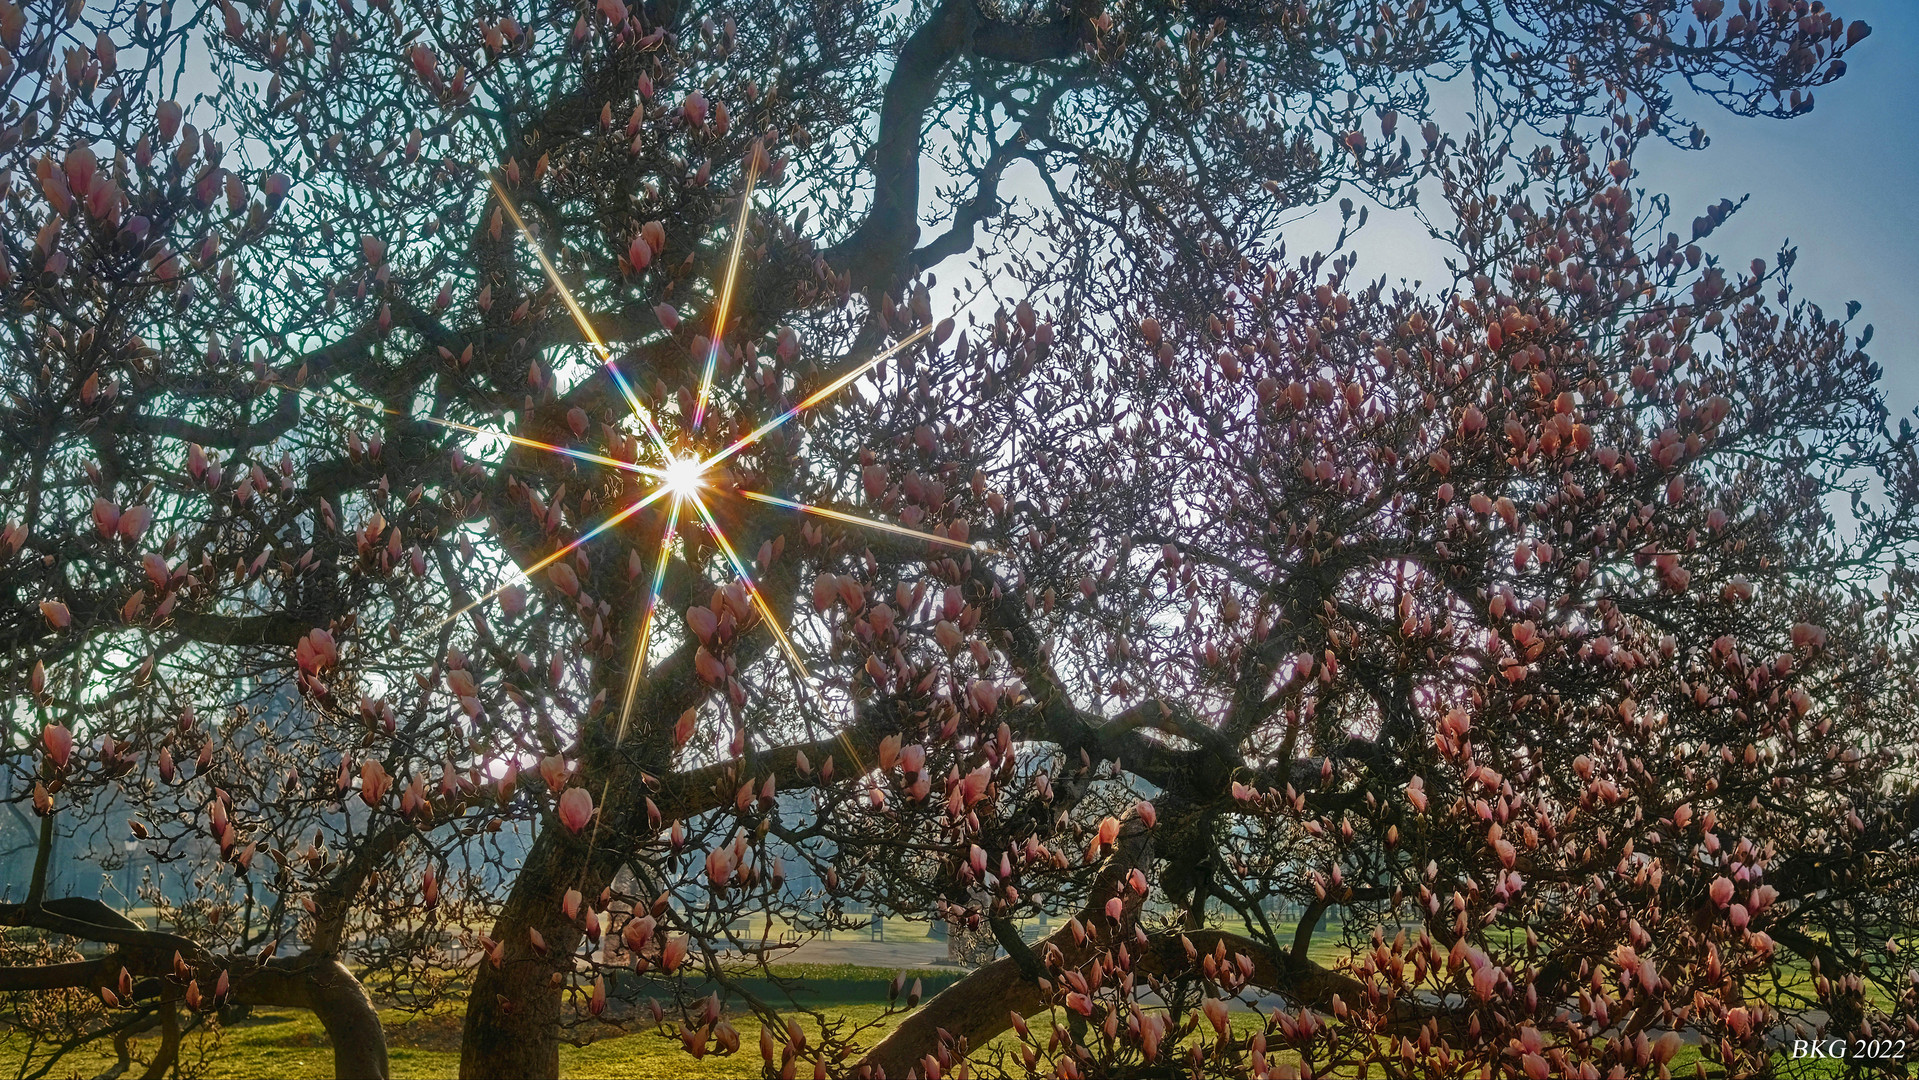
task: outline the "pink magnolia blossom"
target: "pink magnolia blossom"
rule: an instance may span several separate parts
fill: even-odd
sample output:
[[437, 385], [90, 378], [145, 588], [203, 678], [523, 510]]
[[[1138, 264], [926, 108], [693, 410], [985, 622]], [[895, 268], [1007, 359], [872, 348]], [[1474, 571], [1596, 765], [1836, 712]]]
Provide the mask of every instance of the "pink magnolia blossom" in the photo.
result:
[[562, 824], [570, 831], [577, 834], [583, 830], [593, 817], [594, 805], [591, 795], [583, 787], [574, 787], [568, 789], [560, 798], [558, 806], [558, 815]]

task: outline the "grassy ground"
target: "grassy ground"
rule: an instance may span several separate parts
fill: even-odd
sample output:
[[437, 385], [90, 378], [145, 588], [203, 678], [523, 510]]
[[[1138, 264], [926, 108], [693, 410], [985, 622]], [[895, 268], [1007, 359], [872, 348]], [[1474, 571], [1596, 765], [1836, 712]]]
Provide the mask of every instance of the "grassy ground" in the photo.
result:
[[[210, 1078], [272, 1077], [299, 1080], [332, 1076], [332, 1051], [324, 1032], [310, 1012], [265, 1008], [219, 1030], [190, 1033], [183, 1046], [183, 1060], [200, 1062], [196, 1072]], [[583, 1046], [561, 1046], [562, 1076], [624, 1078], [724, 1078], [759, 1075], [758, 1021], [748, 1014], [728, 1016], [741, 1035], [741, 1054], [735, 1057], [712, 1055], [696, 1060], [684, 1052], [676, 1033], [645, 1032], [604, 1038]], [[869, 1044], [900, 1018], [885, 1013], [885, 990], [895, 971], [842, 964], [793, 964], [779, 969], [785, 978], [802, 980], [808, 990], [799, 999], [824, 1013], [860, 1024], [876, 1024], [861, 1039]], [[419, 1014], [392, 1010], [383, 1013], [393, 1077], [439, 1078], [457, 1076], [462, 1018], [460, 1004], [455, 1001], [431, 1013]], [[57, 1078], [97, 1075], [113, 1064], [110, 1048], [99, 1042], [87, 1050], [66, 1056], [46, 1075]], [[19, 1076], [27, 1045], [18, 1033], [0, 1029], [0, 1076]], [[1317, 935], [1311, 950], [1315, 960], [1330, 965], [1346, 954], [1337, 934]], [[929, 998], [960, 973], [923, 970], [910, 973], [924, 980]], [[1672, 1075], [1692, 1074], [1697, 1049], [1687, 1045], [1673, 1064]], [[784, 1000], [770, 985], [747, 987], [769, 1000]], [[1251, 1026], [1258, 1021], [1252, 1014], [1235, 1014], [1235, 1026]], [[136, 1058], [151, 1053], [152, 1042], [135, 1042]], [[641, 984], [637, 989], [641, 997], [662, 992]]]
[[[264, 1010], [213, 1035], [189, 1035], [183, 1048], [186, 1059], [204, 1059], [203, 1075], [213, 1080], [251, 1080], [262, 1076], [285, 1080], [319, 1080], [332, 1076], [332, 1054], [323, 1029], [310, 1013], [293, 1010]], [[685, 1053], [676, 1037], [647, 1033], [608, 1038], [583, 1046], [561, 1046], [561, 1076], [615, 1080], [723, 1080], [760, 1075], [756, 1047], [760, 1026], [749, 1017], [735, 1017], [743, 1044], [739, 1056], [711, 1056], [696, 1061]], [[387, 1033], [392, 1077], [426, 1080], [455, 1077], [458, 1073], [460, 1017], [454, 1009], [424, 1016], [390, 1013]], [[113, 1063], [107, 1055], [86, 1053], [67, 1056], [49, 1077], [93, 1077]], [[833, 1008], [834, 1014], [891, 1027], [881, 1005], [852, 1004]], [[0, 1039], [0, 1073], [18, 1075], [21, 1048], [16, 1038]], [[1671, 1065], [1672, 1076], [1692, 1074], [1697, 1048], [1687, 1046]], [[1235, 1027], [1249, 1027], [1256, 1021], [1249, 1013], [1235, 1016]]]
[[[302, 1010], [257, 1010], [254, 1015], [213, 1035], [190, 1035], [184, 1040], [183, 1059], [205, 1058], [208, 1078], [299, 1080], [319, 1080], [333, 1076], [332, 1052], [324, 1031], [312, 1015]], [[758, 1075], [758, 1024], [746, 1018], [735, 1018], [743, 1039], [740, 1057], [709, 1056], [698, 1061], [685, 1054], [677, 1038], [645, 1033], [606, 1039], [585, 1046], [560, 1048], [563, 1077], [645, 1078], [726, 1078]], [[460, 1015], [451, 1010], [422, 1017], [391, 1014], [387, 1031], [391, 1074], [396, 1078], [446, 1078], [458, 1075]], [[64, 1058], [49, 1076], [94, 1076], [113, 1063], [109, 1054], [77, 1053]], [[23, 1048], [16, 1037], [0, 1041], [0, 1072], [17, 1076]], [[853, 1005], [834, 1011], [868, 1019], [879, 1016], [879, 1006]], [[136, 1043], [136, 1056], [141, 1056], [150, 1044]]]

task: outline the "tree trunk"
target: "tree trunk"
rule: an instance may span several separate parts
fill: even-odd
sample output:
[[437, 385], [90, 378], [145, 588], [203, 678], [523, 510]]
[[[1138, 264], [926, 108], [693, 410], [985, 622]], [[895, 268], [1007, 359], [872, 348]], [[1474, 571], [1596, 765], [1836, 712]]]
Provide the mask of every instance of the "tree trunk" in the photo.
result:
[[[386, 1080], [390, 1072], [383, 1027], [374, 1003], [354, 974], [334, 954], [313, 952], [261, 962], [248, 956], [211, 956], [189, 938], [147, 929], [96, 899], [62, 897], [35, 906], [0, 904], [0, 926], [34, 927], [51, 933], [119, 946], [106, 958], [38, 967], [0, 969], [0, 990], [12, 991], [66, 987], [98, 989], [122, 969], [145, 984], [170, 976], [183, 957], [194, 956], [195, 976], [209, 986], [220, 971], [233, 978], [227, 1001], [234, 1004], [287, 1007], [311, 1010], [321, 1021], [334, 1051], [336, 1077], [353, 1080]], [[156, 1067], [177, 1050], [178, 1030], [173, 1005], [178, 987], [166, 989], [161, 1022], [167, 1031]]]
[[[1010, 1011], [1025, 1013], [1041, 1010], [1047, 1002], [1034, 980], [1021, 971], [1021, 961], [1036, 965], [1048, 944], [1058, 948], [1068, 967], [1078, 967], [1095, 951], [1094, 941], [1078, 942], [1067, 925], [1054, 932], [1024, 956], [1011, 955], [983, 965], [933, 997], [880, 1040], [859, 1063], [857, 1076], [903, 1077], [920, 1066], [923, 1058], [937, 1054], [942, 1034], [965, 1040], [968, 1048], [976, 1048], [1011, 1026]], [[1153, 836], [1132, 811], [1128, 811], [1116, 846], [1101, 868], [1088, 896], [1107, 895], [1128, 870], [1151, 859]], [[1137, 915], [1141, 897], [1131, 889], [1122, 891], [1128, 919]], [[1090, 926], [1104, 906], [1089, 903], [1079, 914]], [[1010, 953], [1018, 943], [1016, 935], [1005, 943]]]
[[[969, 1050], [976, 1049], [1011, 1027], [1011, 1012], [1027, 1015], [1047, 1009], [1050, 1004], [1035, 983], [1024, 977], [1011, 957], [992, 962], [951, 985], [901, 1022], [860, 1061], [860, 1075], [902, 1077], [921, 1065], [924, 1058], [938, 1054], [942, 1033], [965, 1042]], [[1223, 942], [1230, 952], [1247, 954], [1255, 963], [1250, 983], [1284, 995], [1296, 1005], [1321, 1005], [1337, 992], [1357, 1001], [1364, 988], [1358, 981], [1308, 961], [1299, 961], [1242, 936], [1215, 930], [1200, 930], [1184, 935], [1202, 955]], [[1162, 974], [1188, 966], [1180, 935], [1159, 935], [1137, 961], [1136, 972]], [[1091, 955], [1092, 948], [1076, 945], [1071, 935], [1062, 929], [1047, 939], [1065, 955], [1069, 967], [1077, 967]]]
[[264, 968], [239, 976], [229, 1000], [238, 1003], [306, 1008], [320, 1019], [334, 1051], [335, 1076], [341, 1080], [386, 1080], [390, 1072], [383, 1027], [373, 1002], [359, 981], [336, 957], [308, 955], [270, 961]]
[[[536, 838], [496, 923], [492, 937], [502, 945], [502, 963], [497, 967], [484, 958], [476, 968], [465, 1019], [459, 1075], [466, 1080], [535, 1080], [558, 1077], [562, 991], [554, 975], [569, 971], [582, 930], [564, 917], [559, 900], [567, 888], [577, 888], [588, 897], [596, 896], [610, 877], [609, 861], [601, 851], [589, 858], [584, 841], [548, 827]], [[544, 955], [532, 948], [529, 930], [538, 930], [547, 948]]]
[[969, 1048], [978, 1046], [1010, 1027], [1010, 1011], [1025, 1014], [1041, 1010], [1046, 1004], [1036, 984], [1025, 978], [1012, 958], [1003, 958], [978, 969], [945, 989], [903, 1020], [861, 1059], [857, 1076], [904, 1077], [921, 1066], [922, 1058], [938, 1054], [941, 1030], [968, 1041]]

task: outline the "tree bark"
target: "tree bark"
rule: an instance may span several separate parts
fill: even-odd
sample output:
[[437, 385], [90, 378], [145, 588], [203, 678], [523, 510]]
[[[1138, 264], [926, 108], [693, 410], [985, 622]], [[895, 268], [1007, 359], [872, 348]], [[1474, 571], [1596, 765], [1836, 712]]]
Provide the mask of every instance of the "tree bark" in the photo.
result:
[[[1068, 924], [1022, 955], [1009, 947], [1008, 956], [985, 965], [945, 989], [907, 1017], [860, 1061], [856, 1075], [902, 1077], [920, 1064], [922, 1058], [938, 1053], [942, 1032], [966, 1040], [970, 1050], [1010, 1027], [1010, 1013], [1040, 1011], [1047, 1003], [1034, 978], [1022, 971], [1021, 960], [1036, 964], [1034, 957], [1045, 954], [1049, 946], [1058, 949], [1068, 967], [1079, 967], [1091, 957], [1096, 947], [1090, 935], [1083, 944], [1076, 939]], [[1154, 836], [1131, 811], [1121, 825], [1120, 837], [1101, 867], [1087, 896], [1110, 896], [1129, 870], [1151, 863]], [[1088, 928], [1104, 923], [1103, 901], [1089, 900], [1078, 916]], [[1137, 917], [1141, 897], [1129, 888], [1122, 892], [1126, 919]]]
[[[460, 1076], [466, 1080], [542, 1080], [559, 1076], [559, 1030], [562, 1018], [562, 991], [554, 976], [568, 967], [582, 931], [565, 919], [558, 900], [568, 887], [577, 887], [585, 895], [595, 896], [611, 878], [610, 861], [602, 854], [588, 856], [582, 842], [549, 827], [536, 838], [495, 925], [494, 936], [501, 946], [502, 959], [498, 967], [484, 959], [476, 968], [463, 1029]], [[548, 948], [544, 956], [534, 950], [528, 930], [538, 930]]]
[[[96, 899], [63, 897], [28, 905], [0, 904], [0, 926], [19, 926], [119, 946], [114, 953], [101, 959], [46, 966], [0, 969], [0, 989], [11, 991], [106, 987], [123, 967], [145, 987], [173, 974], [175, 961], [185, 958], [204, 987], [213, 985], [221, 971], [232, 981], [226, 1001], [236, 1004], [288, 1007], [311, 1010], [321, 1021], [334, 1051], [336, 1078], [386, 1080], [389, 1066], [383, 1027], [371, 998], [351, 971], [334, 954], [312, 953], [260, 962], [254, 957], [210, 954], [189, 938], [144, 928]], [[161, 1001], [172, 1001], [180, 992], [174, 987], [159, 991]], [[139, 992], [143, 998], [156, 992], [148, 988]]]
[[266, 966], [236, 979], [229, 999], [237, 1003], [305, 1008], [315, 1013], [326, 1031], [334, 1052], [334, 1076], [340, 1080], [386, 1080], [390, 1072], [383, 1027], [373, 1002], [356, 977], [336, 957], [308, 955], [271, 961]]
[[[901, 1077], [939, 1051], [942, 1032], [975, 1050], [1011, 1027], [1012, 1012], [1023, 1016], [1049, 1009], [1051, 1004], [1035, 983], [1022, 975], [1014, 959], [1007, 957], [987, 965], [948, 987], [897, 1026], [860, 1061], [859, 1075]], [[1355, 980], [1306, 961], [1299, 961], [1243, 936], [1216, 930], [1201, 930], [1184, 935], [1202, 956], [1223, 942], [1230, 953], [1244, 953], [1255, 961], [1250, 983], [1285, 996], [1296, 1006], [1320, 1005], [1339, 992], [1356, 1001], [1365, 988]], [[1140, 957], [1134, 970], [1140, 974], [1174, 972], [1187, 964], [1180, 935], [1159, 935], [1153, 939], [1153, 948]], [[1064, 928], [1047, 939], [1066, 956], [1070, 967], [1085, 961], [1092, 950], [1078, 946]]]

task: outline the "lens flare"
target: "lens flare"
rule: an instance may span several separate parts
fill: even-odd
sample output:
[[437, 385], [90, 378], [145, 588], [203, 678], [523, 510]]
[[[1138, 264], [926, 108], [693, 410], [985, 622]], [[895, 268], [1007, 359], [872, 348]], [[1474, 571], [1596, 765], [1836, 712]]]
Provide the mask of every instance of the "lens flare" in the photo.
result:
[[696, 455], [672, 459], [661, 473], [661, 481], [678, 499], [695, 495], [703, 485], [707, 467]]
[[645, 665], [666, 571], [677, 534], [683, 500], [676, 494], [670, 508], [650, 585], [648, 596], [628, 673], [628, 677], [624, 692], [615, 742], [616, 747], [622, 743], [633, 704]]
[[755, 583], [750, 572], [733, 547], [711, 512], [699, 496], [695, 495], [688, 500], [707, 525], [708, 530], [735, 571], [753, 604], [758, 610], [789, 660], [802, 679], [811, 678], [803, 662]]
[[742, 254], [752, 195], [758, 176], [759, 152], [756, 144], [755, 152], [749, 155], [739, 215], [735, 226], [732, 246], [714, 318], [706, 360], [691, 424], [692, 431], [697, 433], [703, 425], [711, 394], [711, 390], [726, 323], [729, 315]]
[[490, 182], [497, 198], [534, 255], [545, 275], [560, 296], [582, 334], [590, 344], [618, 387], [629, 407], [663, 456], [671, 457], [666, 441], [651, 412], [640, 400], [581, 306], [533, 235], [497, 177], [489, 175]]
[[741, 490], [737, 493], [747, 499], [893, 534], [915, 538], [930, 543], [972, 551], [994, 553], [994, 549], [984, 544], [976, 544], [855, 515], [831, 509], [754, 491]]
[[[322, 388], [308, 388], [312, 391], [347, 405], [386, 415], [398, 417], [480, 436], [500, 439], [516, 445], [552, 453], [624, 471], [656, 478], [664, 477], [664, 469], [627, 461], [495, 430], [431, 416], [417, 416], [376, 403], [357, 400], [346, 395]], [[295, 389], [283, 383], [273, 383], [284, 389]]]
[[870, 359], [848, 371], [780, 415], [720, 450], [704, 461], [704, 467], [709, 469], [753, 445], [770, 433], [851, 383], [864, 373], [931, 332], [932, 327], [924, 327], [918, 331], [880, 352]]
[[[643, 477], [644, 491], [568, 541], [525, 566], [514, 566], [495, 588], [462, 604], [438, 623], [439, 628], [500, 596], [509, 587], [528, 580], [656, 503], [665, 502], [664, 524], [645, 597], [620, 707], [615, 745], [623, 741], [642, 681], [646, 678], [649, 648], [655, 636], [667, 570], [689, 509], [713, 541], [799, 679], [803, 693], [811, 676], [794, 644], [709, 502], [732, 488], [712, 482], [723, 465], [933, 331], [925, 326], [856, 364], [748, 434], [714, 450], [701, 451], [696, 443], [712, 407], [718, 358], [733, 310], [760, 163], [758, 150], [749, 157], [729, 254], [716, 293], [710, 334], [690, 415], [681, 417], [686, 448], [675, 452], [656, 416], [633, 387], [572, 290], [564, 282], [498, 178], [490, 176], [493, 193], [645, 433], [657, 460], [643, 463], [433, 416], [415, 416], [381, 404], [357, 400], [330, 388], [278, 385], [291, 392], [310, 392], [361, 408]], [[765, 493], [741, 490], [736, 493], [748, 502], [786, 509], [943, 546], [979, 552], [993, 551], [986, 546]]]

